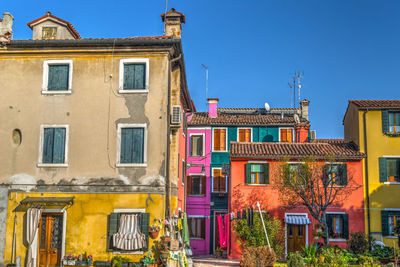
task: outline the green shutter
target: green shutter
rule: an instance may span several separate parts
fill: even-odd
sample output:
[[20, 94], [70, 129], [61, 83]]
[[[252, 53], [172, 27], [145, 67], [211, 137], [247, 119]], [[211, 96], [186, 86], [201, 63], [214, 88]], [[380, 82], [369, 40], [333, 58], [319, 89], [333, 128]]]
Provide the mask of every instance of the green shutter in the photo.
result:
[[124, 64], [124, 76], [123, 89], [129, 89], [127, 90], [138, 89], [145, 89], [145, 81], [146, 77], [145, 70], [145, 64]]
[[269, 163], [265, 163], [267, 164], [264, 164], [264, 178], [265, 184], [269, 184], [270, 183], [269, 178]]
[[347, 185], [348, 181], [347, 180], [347, 164], [343, 164], [339, 165], [340, 169], [339, 167], [340, 175], [340, 181], [341, 185]]
[[382, 110], [382, 132], [384, 133], [389, 132], [389, 117], [388, 110]]
[[380, 182], [386, 182], [387, 180], [387, 162], [386, 158], [381, 157], [380, 159], [379, 157], [379, 174]]
[[349, 237], [349, 223], [348, 214], [344, 214], [342, 215], [343, 221], [343, 238], [348, 239]]
[[42, 163], [53, 163], [53, 153], [54, 133], [54, 128], [46, 128], [44, 129], [43, 146]]
[[388, 211], [386, 211], [382, 210], [381, 213], [381, 218], [382, 234], [384, 236], [388, 236], [389, 234], [389, 228], [388, 215]]
[[65, 145], [66, 129], [64, 128], [54, 128], [54, 136], [53, 155], [53, 163], [65, 163]]
[[248, 163], [246, 165], [245, 176], [246, 174], [246, 184], [250, 184], [251, 182], [251, 165], [252, 164]]
[[133, 128], [132, 131], [133, 146], [132, 151], [132, 163], [143, 163], [144, 161], [144, 155], [143, 157], [144, 151], [144, 128]]
[[48, 90], [68, 90], [69, 88], [68, 84], [69, 76], [69, 65], [49, 65], [48, 82]]
[[140, 223], [140, 227], [141, 233], [145, 235], [146, 241], [146, 245], [140, 250], [146, 251], [148, 250], [149, 244], [149, 225], [150, 217], [149, 213], [141, 213], [140, 219], [141, 219]]
[[113, 234], [117, 233], [118, 231], [119, 222], [120, 218], [120, 213], [111, 213], [108, 217], [108, 234], [107, 232], [108, 240], [108, 251], [112, 251], [114, 250], [113, 241]]
[[325, 215], [326, 217], [326, 221], [328, 226], [328, 230], [329, 236], [332, 236], [333, 234], [332, 216], [334, 215], [330, 214], [327, 214]]
[[133, 144], [132, 129], [130, 128], [122, 128], [121, 131], [121, 138], [120, 157], [120, 163], [132, 163], [132, 152]]

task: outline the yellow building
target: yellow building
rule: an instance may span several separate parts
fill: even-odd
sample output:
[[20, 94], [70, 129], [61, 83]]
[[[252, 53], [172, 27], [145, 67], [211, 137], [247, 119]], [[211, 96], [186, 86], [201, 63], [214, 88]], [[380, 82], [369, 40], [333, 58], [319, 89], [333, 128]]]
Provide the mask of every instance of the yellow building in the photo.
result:
[[165, 36], [99, 39], [83, 39], [70, 23], [49, 13], [27, 24], [33, 31], [32, 40], [18, 40], [8, 39], [12, 30], [12, 15], [3, 20], [2, 29], [9, 27], [8, 33], [0, 36], [0, 89], [2, 93], [0, 100], [0, 267], [14, 261], [16, 257], [21, 257], [22, 263], [32, 260], [31, 266], [60, 266], [63, 256], [70, 254], [78, 255], [86, 252], [93, 256], [94, 261], [107, 261], [117, 254], [138, 262], [155, 240], [149, 238], [149, 225], [153, 224], [155, 219], [163, 219], [184, 207], [183, 198], [179, 199], [184, 166], [178, 167], [176, 162], [186, 156], [181, 154], [180, 140], [184, 137], [183, 120], [185, 112], [192, 111], [193, 105], [188, 92], [181, 40], [181, 25], [185, 20], [185, 16], [173, 9], [161, 17], [165, 20]]
[[364, 171], [365, 211], [366, 232], [375, 240], [382, 241], [389, 246], [397, 245], [397, 237], [394, 233], [394, 228], [400, 225], [400, 117], [400, 100], [350, 100], [344, 118], [345, 142], [353, 141], [360, 147], [360, 151], [365, 153], [367, 157], [364, 160]]

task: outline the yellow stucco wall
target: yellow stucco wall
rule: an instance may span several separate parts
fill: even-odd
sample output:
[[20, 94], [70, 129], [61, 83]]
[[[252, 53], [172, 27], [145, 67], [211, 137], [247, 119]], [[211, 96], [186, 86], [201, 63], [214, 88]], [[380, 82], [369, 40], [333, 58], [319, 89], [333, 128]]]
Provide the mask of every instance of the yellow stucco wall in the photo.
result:
[[[16, 201], [18, 202], [28, 196], [33, 197], [66, 197], [75, 196], [74, 203], [71, 207], [66, 209], [66, 217], [65, 254], [73, 253], [78, 254], [86, 252], [93, 255], [94, 261], [99, 260], [110, 260], [113, 256], [118, 255], [106, 251], [107, 245], [107, 233], [108, 215], [116, 209], [146, 209], [146, 212], [150, 213], [150, 225], [153, 224], [155, 218], [159, 219], [164, 218], [164, 207], [165, 199], [164, 195], [158, 194], [150, 194], [152, 201], [147, 201], [148, 205], [146, 208], [146, 201], [150, 195], [146, 194], [140, 194], [122, 193], [118, 194], [104, 193], [70, 193], [66, 194], [60, 193], [11, 193], [8, 203], [9, 205], [8, 211], [6, 249], [5, 254], [5, 264], [10, 263], [14, 219], [14, 215], [13, 211], [16, 206]], [[24, 219], [25, 212], [17, 212], [16, 242], [17, 246], [17, 256], [21, 256], [24, 263], [26, 248], [23, 243]], [[123, 254], [122, 256], [131, 258], [134, 261], [138, 261], [144, 255], [127, 255]], [[149, 247], [152, 247], [153, 239], [149, 238]], [[176, 199], [171, 201], [176, 205]]]
[[[383, 156], [400, 156], [400, 137], [391, 137], [383, 134], [382, 129], [382, 119], [380, 110], [373, 110], [366, 113], [367, 134], [368, 166], [369, 185], [370, 207], [371, 233], [382, 231], [381, 222], [381, 210], [386, 208], [395, 209], [400, 209], [400, 184], [395, 184], [381, 183], [379, 180], [379, 158]], [[363, 116], [364, 111], [359, 111], [359, 118], [360, 150], [364, 153]], [[393, 237], [383, 237], [383, 241], [388, 245], [393, 246]], [[365, 212], [365, 220], [367, 223], [367, 212]], [[377, 238], [380, 235], [372, 234], [373, 237]], [[368, 226], [366, 222], [366, 233], [368, 230]], [[365, 171], [364, 173], [364, 182], [365, 180]]]

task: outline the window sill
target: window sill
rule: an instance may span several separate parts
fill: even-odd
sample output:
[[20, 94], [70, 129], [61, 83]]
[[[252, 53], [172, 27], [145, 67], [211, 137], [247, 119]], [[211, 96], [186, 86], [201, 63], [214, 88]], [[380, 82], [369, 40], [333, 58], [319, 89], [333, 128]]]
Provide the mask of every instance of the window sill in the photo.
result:
[[43, 163], [39, 163], [38, 162], [37, 167], [42, 168], [67, 168], [68, 166], [68, 164], [59, 164]]
[[346, 242], [347, 240], [343, 238], [329, 238], [329, 241], [332, 242]]
[[394, 184], [400, 185], [400, 182], [384, 182], [384, 184], [391, 185], [396, 185]]
[[244, 185], [251, 186], [267, 186], [270, 184], [246, 184]]
[[201, 241], [205, 241], [205, 238], [190, 238], [190, 240], [196, 240]]
[[205, 155], [189, 155], [189, 157], [194, 158], [198, 158], [205, 157]]
[[149, 90], [147, 89], [128, 89], [130, 90], [124, 89], [120, 89], [119, 88], [118, 93], [123, 94], [134, 94], [136, 93], [141, 94], [145, 94], [149, 93]]
[[220, 150], [218, 151], [214, 150], [211, 152], [229, 152], [226, 150]]
[[385, 238], [390, 239], [398, 239], [398, 237], [396, 236], [384, 236]]
[[213, 191], [210, 193], [217, 194], [227, 194], [227, 192], [225, 191]]
[[60, 95], [71, 94], [72, 92], [71, 88], [70, 90], [43, 90], [41, 91], [42, 95]]
[[188, 195], [188, 197], [195, 197], [202, 198], [207, 196], [204, 195]]
[[118, 163], [117, 162], [116, 167], [124, 168], [127, 167], [125, 168], [138, 167], [147, 167], [147, 163], [136, 163], [132, 164], [128, 163]]
[[113, 254], [122, 255], [141, 255], [145, 253], [142, 251], [131, 251], [133, 252], [127, 251], [114, 251]]
[[385, 132], [384, 134], [391, 137], [400, 137], [400, 132]]

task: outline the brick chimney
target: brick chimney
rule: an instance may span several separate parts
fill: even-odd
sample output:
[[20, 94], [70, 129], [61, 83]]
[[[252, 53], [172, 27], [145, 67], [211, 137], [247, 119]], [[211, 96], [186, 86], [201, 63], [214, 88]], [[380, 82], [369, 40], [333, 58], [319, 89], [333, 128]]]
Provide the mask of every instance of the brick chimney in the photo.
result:
[[10, 13], [6, 12], [4, 13], [3, 14], [3, 19], [0, 18], [0, 43], [8, 43], [11, 36], [13, 32], [12, 30], [13, 22], [13, 17]]
[[296, 124], [295, 128], [296, 134], [296, 142], [301, 143], [309, 142], [308, 141], [308, 133], [310, 128], [310, 124], [306, 123], [298, 123], [300, 124]]
[[219, 99], [217, 98], [209, 98], [207, 99], [208, 101], [208, 113], [210, 118], [216, 118], [217, 116], [217, 106]]
[[182, 23], [185, 23], [185, 15], [177, 11], [173, 8], [171, 8], [171, 10], [166, 13], [162, 14], [161, 13], [162, 20], [165, 24], [164, 31], [164, 35], [167, 36], [171, 36], [174, 38], [181, 38], [182, 27]]
[[309, 101], [305, 99], [300, 102], [301, 116], [301, 118], [308, 120], [308, 108], [310, 101]]

